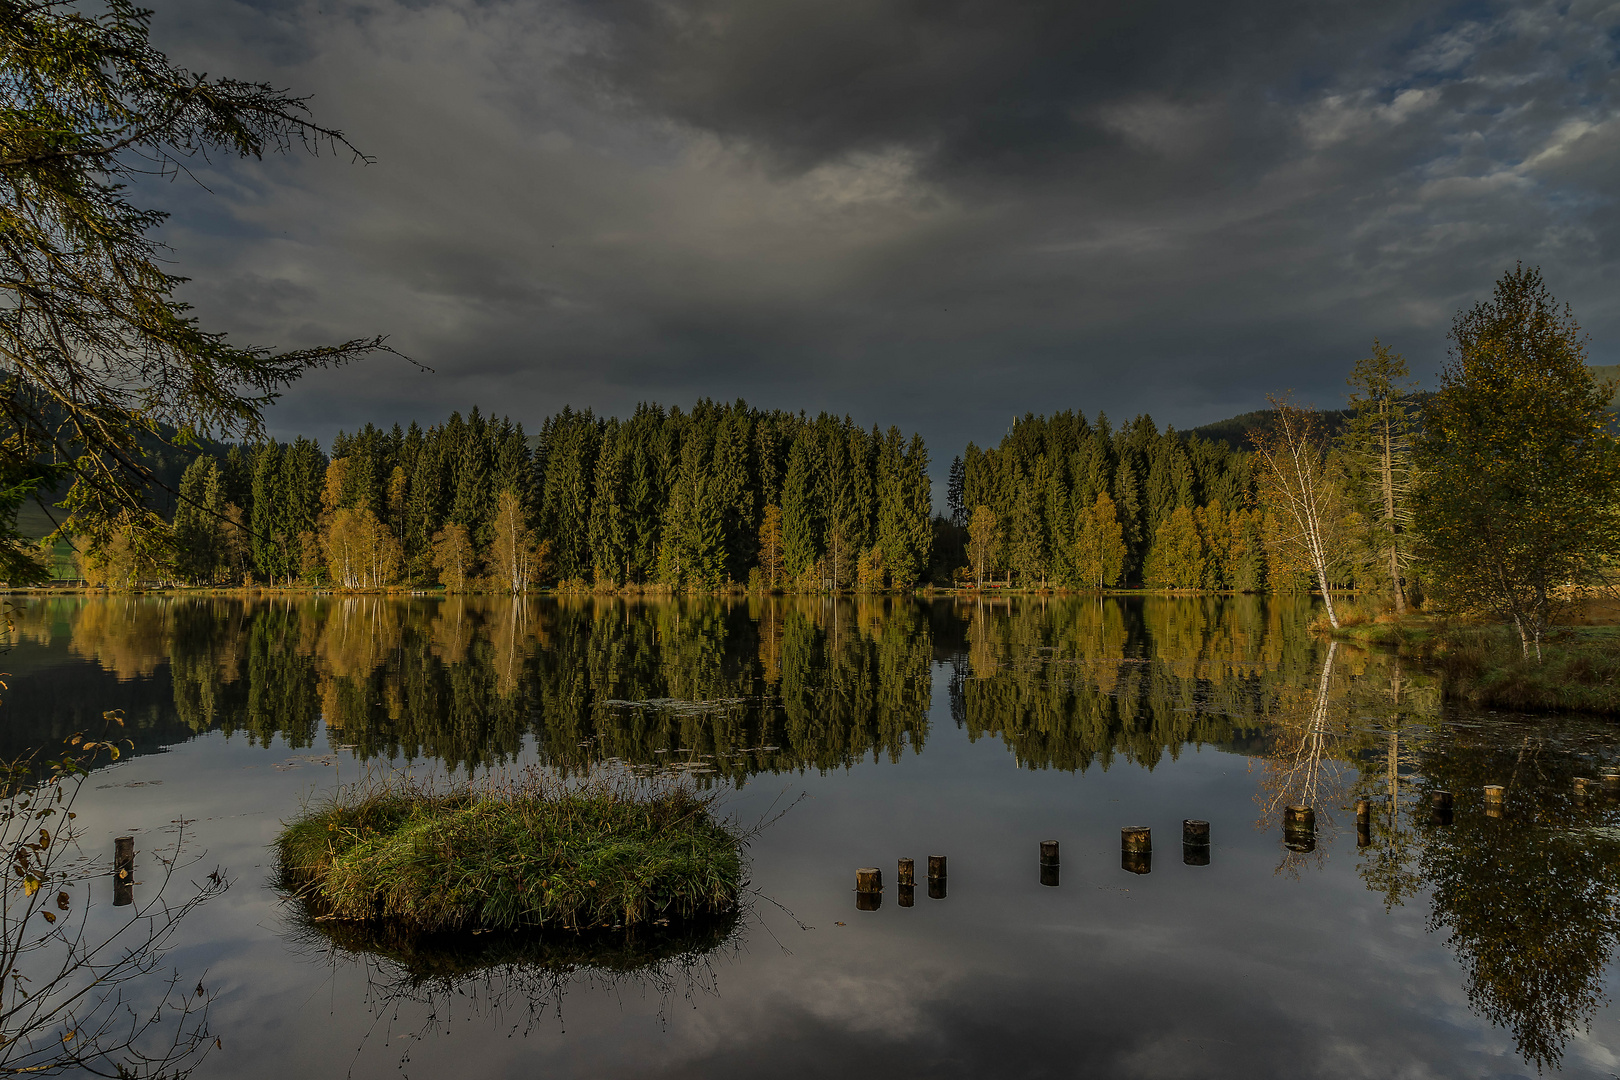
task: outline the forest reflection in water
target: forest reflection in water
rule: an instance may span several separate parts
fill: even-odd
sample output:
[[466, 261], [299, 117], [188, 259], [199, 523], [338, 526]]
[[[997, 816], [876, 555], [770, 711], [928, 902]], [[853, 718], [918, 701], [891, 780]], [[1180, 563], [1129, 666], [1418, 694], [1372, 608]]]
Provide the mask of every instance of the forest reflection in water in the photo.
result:
[[[1538, 1068], [1556, 1068], [1568, 1040], [1607, 999], [1605, 979], [1620, 933], [1620, 811], [1613, 788], [1594, 783], [1583, 798], [1573, 780], [1620, 766], [1613, 729], [1594, 721], [1459, 714], [1444, 706], [1436, 677], [1395, 656], [1328, 643], [1310, 632], [1308, 597], [938, 600], [758, 597], [637, 603], [616, 599], [171, 598], [34, 598], [12, 604], [12, 642], [28, 674], [6, 702], [8, 744], [55, 737], [106, 706], [106, 687], [26, 661], [26, 646], [67, 651], [126, 684], [148, 749], [211, 730], [304, 747], [322, 737], [364, 759], [431, 759], [462, 770], [497, 765], [527, 751], [567, 773], [607, 760], [685, 771], [698, 783], [742, 785], [761, 773], [832, 770], [924, 751], [937, 670], [955, 723], [970, 741], [999, 740], [1021, 768], [1081, 772], [1128, 763], [1150, 770], [1198, 745], [1244, 754], [1253, 761], [1255, 828], [1277, 838], [1277, 872], [1305, 875], [1354, 850], [1359, 878], [1390, 907], [1426, 902], [1428, 927], [1458, 956], [1471, 1008], [1512, 1033], [1523, 1057]], [[534, 956], [400, 952], [399, 945], [322, 936], [334, 954], [371, 956], [395, 991], [419, 994], [487, 974], [503, 987], [559, 969]], [[1281, 817], [1289, 805], [1314, 808], [1314, 842], [1284, 844]], [[1495, 817], [1482, 801], [1486, 783], [1507, 789]], [[1431, 812], [1435, 792], [1453, 793], [1451, 815]], [[561, 969], [613, 972], [623, 958], [602, 966], [582, 960]], [[1365, 830], [1354, 828], [1357, 800], [1372, 803]], [[686, 966], [705, 949], [684, 945], [671, 955]], [[165, 677], [171, 701], [153, 697]]]

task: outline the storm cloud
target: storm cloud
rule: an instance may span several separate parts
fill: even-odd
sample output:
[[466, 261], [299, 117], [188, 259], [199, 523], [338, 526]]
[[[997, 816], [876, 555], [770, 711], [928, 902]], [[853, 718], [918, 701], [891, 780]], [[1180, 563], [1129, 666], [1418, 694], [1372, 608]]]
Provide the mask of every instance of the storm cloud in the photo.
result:
[[175, 214], [164, 232], [201, 316], [239, 341], [286, 347], [381, 332], [433, 373], [385, 359], [307, 378], [271, 414], [276, 430], [321, 435], [366, 421], [431, 420], [474, 404], [533, 423], [565, 403], [623, 414], [641, 399], [681, 405], [705, 395], [922, 430], [938, 467], [970, 439], [995, 442], [1015, 414], [1073, 408], [1191, 426], [1257, 407], [1266, 392], [1291, 388], [1325, 406], [1342, 402], [1346, 370], [1379, 336], [1432, 378], [1451, 318], [1518, 260], [1537, 265], [1592, 336], [1592, 362], [1618, 360], [1616, 177], [1620, 175], [1620, 5], [1594, 3], [1442, 4], [1276, 0], [1029, 3], [983, 0], [668, 0], [241, 3], [181, 0], [158, 8], [152, 34], [178, 63], [307, 92], [319, 120], [344, 129], [376, 162], [328, 156], [218, 163], [142, 194]]

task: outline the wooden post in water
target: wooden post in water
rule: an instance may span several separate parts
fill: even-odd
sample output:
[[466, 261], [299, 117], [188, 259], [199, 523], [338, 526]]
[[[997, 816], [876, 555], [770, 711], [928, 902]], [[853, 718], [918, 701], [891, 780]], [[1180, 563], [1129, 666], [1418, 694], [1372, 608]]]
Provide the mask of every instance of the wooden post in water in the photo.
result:
[[115, 838], [114, 875], [114, 906], [127, 906], [133, 904], [134, 870], [134, 839], [126, 836]]
[[1146, 874], [1151, 872], [1151, 831], [1149, 827], [1140, 826], [1122, 827], [1121, 867], [1126, 871], [1137, 874]]
[[928, 894], [931, 899], [945, 899], [947, 894], [947, 860], [945, 855], [929, 855], [928, 860]]
[[1604, 771], [1602, 778], [1603, 789], [1606, 795], [1611, 798], [1620, 798], [1620, 771]]
[[1432, 808], [1431, 823], [1440, 826], [1449, 826], [1453, 820], [1453, 796], [1450, 791], [1438, 790], [1431, 794], [1431, 802]]
[[1356, 816], [1358, 825], [1366, 823], [1370, 823], [1371, 809], [1371, 803], [1369, 799], [1365, 798], [1360, 798], [1356, 804]]
[[915, 889], [914, 885], [908, 884], [897, 884], [898, 904], [902, 907], [910, 907], [914, 906]]
[[856, 890], [857, 910], [866, 911], [876, 911], [881, 905], [882, 882], [880, 869], [874, 867], [857, 869]]
[[1051, 887], [1058, 887], [1060, 878], [1059, 857], [1059, 842], [1055, 840], [1040, 841], [1039, 848], [1039, 880], [1041, 885]]
[[1312, 852], [1316, 846], [1314, 809], [1307, 806], [1290, 806], [1285, 809], [1284, 820], [1284, 843], [1289, 850], [1299, 852]]
[[1187, 819], [1183, 823], [1183, 861], [1185, 865], [1196, 866], [1206, 866], [1210, 864], [1210, 830], [1208, 821]]
[[901, 886], [914, 886], [914, 860], [910, 858], [899, 858], [897, 883]]
[[1503, 814], [1504, 793], [1505, 789], [1503, 785], [1486, 785], [1483, 789], [1486, 814], [1492, 818], [1501, 818]]

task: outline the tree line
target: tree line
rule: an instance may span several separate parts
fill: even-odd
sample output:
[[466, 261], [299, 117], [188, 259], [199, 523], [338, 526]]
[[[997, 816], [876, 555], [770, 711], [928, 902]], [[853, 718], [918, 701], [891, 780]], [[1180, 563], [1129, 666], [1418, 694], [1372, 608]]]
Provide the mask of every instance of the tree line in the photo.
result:
[[168, 560], [144, 555], [133, 539], [119, 534], [86, 552], [85, 566], [92, 579], [115, 585], [156, 576], [199, 584], [258, 582], [358, 588], [405, 585], [521, 592], [543, 583], [578, 589], [637, 587], [715, 589], [734, 584], [766, 589], [910, 589], [928, 570], [933, 538], [927, 452], [919, 436], [859, 427], [852, 420], [701, 401], [689, 411], [643, 404], [627, 420], [567, 409], [545, 419], [532, 439], [520, 423], [472, 412], [430, 427], [367, 427], [335, 437], [328, 455], [313, 439], [267, 440], [197, 457], [180, 480]]
[[1074, 413], [1023, 417], [992, 450], [971, 445], [952, 464], [947, 501], [960, 583], [981, 586], [999, 574], [1024, 588], [1141, 586], [1152, 589], [1288, 590], [1314, 588], [1322, 593], [1328, 622], [1341, 623], [1333, 592], [1349, 588], [1382, 592], [1398, 614], [1426, 593], [1451, 611], [1489, 614], [1517, 628], [1527, 654], [1538, 649], [1557, 608], [1580, 587], [1611, 584], [1620, 562], [1620, 446], [1610, 405], [1613, 392], [1585, 363], [1585, 338], [1568, 307], [1556, 303], [1537, 270], [1519, 266], [1500, 277], [1492, 297], [1456, 315], [1450, 357], [1434, 393], [1419, 393], [1404, 358], [1379, 342], [1349, 373], [1349, 409], [1326, 413], [1277, 394], [1242, 448], [1158, 428], [1144, 415], [1117, 430]]

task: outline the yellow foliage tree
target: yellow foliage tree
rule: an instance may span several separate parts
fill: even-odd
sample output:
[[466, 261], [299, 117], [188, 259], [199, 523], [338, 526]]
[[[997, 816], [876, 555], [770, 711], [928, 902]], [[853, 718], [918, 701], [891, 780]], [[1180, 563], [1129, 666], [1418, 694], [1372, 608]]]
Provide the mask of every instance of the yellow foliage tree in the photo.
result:
[[474, 553], [468, 530], [462, 525], [450, 523], [432, 536], [432, 564], [438, 572], [440, 581], [450, 593], [465, 591], [474, 571]]
[[1196, 589], [1205, 587], [1208, 563], [1204, 541], [1199, 532], [1193, 511], [1188, 506], [1180, 506], [1161, 523], [1144, 565], [1144, 581], [1150, 589]]
[[536, 540], [532, 530], [527, 526], [521, 501], [516, 493], [506, 489], [499, 496], [494, 523], [494, 533], [488, 555], [489, 573], [495, 585], [514, 594], [520, 594], [528, 590], [539, 578], [549, 545]]
[[1115, 504], [1107, 493], [1100, 493], [1093, 505], [1082, 510], [1077, 517], [1075, 537], [1077, 567], [1084, 583], [1089, 587], [1101, 589], [1117, 584], [1122, 574], [1126, 552], [1122, 525], [1119, 521]]

